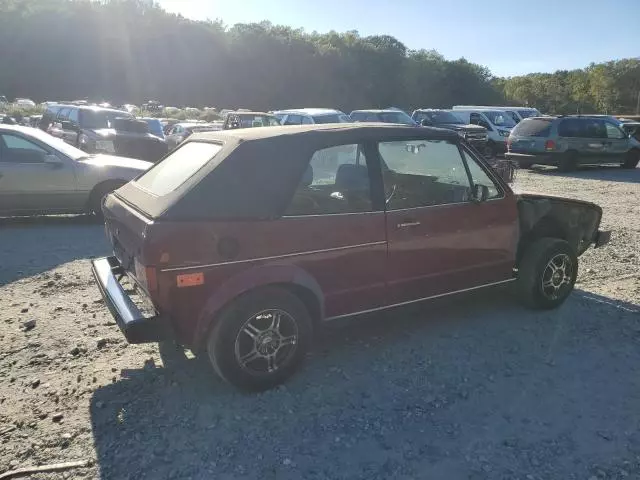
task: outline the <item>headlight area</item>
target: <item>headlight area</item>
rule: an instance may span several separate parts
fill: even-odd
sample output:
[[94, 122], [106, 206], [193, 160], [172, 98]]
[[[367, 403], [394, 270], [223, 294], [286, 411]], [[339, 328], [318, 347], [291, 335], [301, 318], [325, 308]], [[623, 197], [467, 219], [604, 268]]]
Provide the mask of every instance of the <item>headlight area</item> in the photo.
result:
[[510, 133], [510, 131], [506, 130], [502, 130], [498, 129], [498, 134], [503, 137], [509, 137]]

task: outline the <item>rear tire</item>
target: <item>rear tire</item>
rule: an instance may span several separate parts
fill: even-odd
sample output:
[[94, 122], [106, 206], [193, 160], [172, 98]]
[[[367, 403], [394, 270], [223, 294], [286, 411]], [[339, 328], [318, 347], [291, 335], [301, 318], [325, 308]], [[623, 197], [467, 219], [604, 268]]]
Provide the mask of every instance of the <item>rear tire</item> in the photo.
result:
[[636, 150], [631, 150], [633, 151], [628, 152], [625, 157], [625, 161], [621, 164], [621, 168], [628, 169], [632, 169], [636, 168], [640, 160], [640, 152]]
[[303, 302], [296, 296], [281, 288], [267, 287], [248, 293], [232, 303], [217, 319], [207, 341], [207, 350], [213, 368], [224, 380], [242, 390], [249, 391], [263, 391], [274, 387], [282, 383], [292, 376], [302, 363], [311, 344], [312, 328], [311, 317]]
[[568, 172], [572, 171], [576, 169], [578, 165], [578, 155], [574, 152], [568, 152], [560, 158], [558, 165], [558, 171], [563, 172]]
[[97, 220], [102, 221], [103, 217], [102, 207], [103, 199], [110, 193], [124, 185], [124, 182], [109, 182], [95, 186], [90, 196], [89, 205], [89, 209], [94, 215]]
[[533, 309], [554, 309], [563, 303], [574, 288], [578, 270], [578, 260], [576, 254], [566, 241], [555, 238], [541, 238], [533, 243], [528, 247], [518, 268], [517, 291], [520, 301], [526, 306]]

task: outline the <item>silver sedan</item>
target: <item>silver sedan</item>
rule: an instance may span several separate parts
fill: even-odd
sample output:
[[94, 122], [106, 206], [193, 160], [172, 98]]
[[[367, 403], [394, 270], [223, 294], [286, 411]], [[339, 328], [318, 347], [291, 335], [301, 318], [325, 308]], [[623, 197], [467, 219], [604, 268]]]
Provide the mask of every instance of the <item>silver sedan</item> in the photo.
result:
[[145, 161], [108, 155], [90, 155], [38, 129], [18, 126], [2, 125], [0, 129], [0, 216], [72, 213], [92, 213], [101, 216], [101, 203], [104, 196], [136, 177], [154, 164]]

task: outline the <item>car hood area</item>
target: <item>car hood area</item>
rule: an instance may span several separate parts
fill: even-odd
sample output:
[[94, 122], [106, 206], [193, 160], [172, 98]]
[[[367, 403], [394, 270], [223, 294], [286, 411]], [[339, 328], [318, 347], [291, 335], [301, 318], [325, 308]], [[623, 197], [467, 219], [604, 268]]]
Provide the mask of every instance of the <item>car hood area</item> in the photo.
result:
[[98, 167], [108, 167], [123, 168], [137, 170], [141, 172], [146, 170], [151, 167], [154, 163], [141, 160], [124, 157], [100, 154], [98, 155], [93, 155], [79, 160], [79, 163], [89, 166]]
[[441, 123], [434, 126], [441, 128], [444, 128], [456, 131], [461, 131], [473, 133], [481, 133], [486, 132], [486, 129], [483, 127], [471, 124], [464, 125], [464, 124], [445, 123]]

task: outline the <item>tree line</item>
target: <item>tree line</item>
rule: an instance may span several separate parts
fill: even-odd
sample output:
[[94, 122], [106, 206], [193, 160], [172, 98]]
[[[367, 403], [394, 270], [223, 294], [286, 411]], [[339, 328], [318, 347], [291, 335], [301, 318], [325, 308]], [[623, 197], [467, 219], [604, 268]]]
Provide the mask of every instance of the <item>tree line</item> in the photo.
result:
[[30, 97], [37, 101], [56, 101], [88, 98], [93, 100], [140, 104], [148, 99], [157, 99], [166, 105], [269, 110], [277, 108], [313, 106], [334, 107], [348, 112], [357, 108], [381, 108], [393, 106], [410, 110], [420, 107], [447, 108], [455, 104], [498, 104], [532, 105], [547, 113], [601, 112], [632, 113], [636, 111], [640, 89], [640, 60], [636, 58], [591, 65], [585, 69], [505, 78], [494, 77], [487, 68], [464, 59], [448, 60], [434, 50], [411, 50], [394, 37], [386, 35], [360, 36], [357, 31], [318, 33], [268, 23], [225, 25], [220, 21], [193, 21], [138, 0], [0, 0], [0, 94], [9, 97]]

